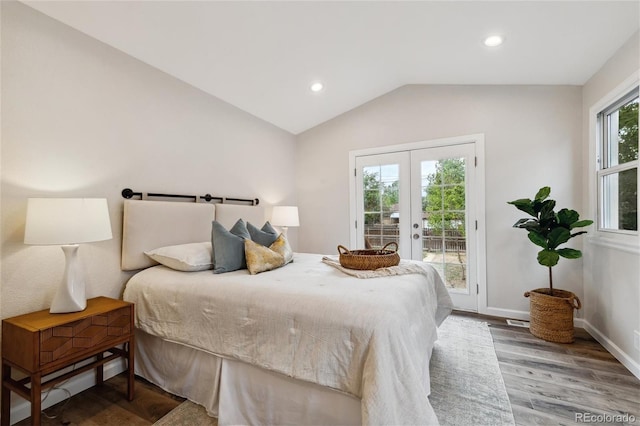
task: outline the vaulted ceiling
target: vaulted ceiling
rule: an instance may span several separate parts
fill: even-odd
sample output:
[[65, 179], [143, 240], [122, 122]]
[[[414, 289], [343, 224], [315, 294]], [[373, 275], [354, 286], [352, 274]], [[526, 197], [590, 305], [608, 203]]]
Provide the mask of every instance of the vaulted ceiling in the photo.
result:
[[[70, 26], [275, 125], [292, 133], [297, 134], [403, 85], [412, 84], [584, 84], [640, 26], [639, 1], [476, 1], [351, 1], [218, 2], [213, 1], [23, 1], [28, 5]], [[502, 46], [488, 48], [482, 40], [493, 33], [505, 37]], [[313, 82], [323, 82], [324, 89], [314, 94], [309, 88]]]

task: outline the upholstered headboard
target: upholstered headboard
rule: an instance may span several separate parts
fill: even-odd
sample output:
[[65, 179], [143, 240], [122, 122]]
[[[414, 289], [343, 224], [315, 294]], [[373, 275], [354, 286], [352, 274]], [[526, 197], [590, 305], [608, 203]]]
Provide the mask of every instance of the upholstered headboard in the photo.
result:
[[143, 252], [166, 246], [207, 241], [211, 240], [211, 223], [215, 219], [228, 229], [240, 218], [253, 223], [260, 228], [266, 219], [266, 213], [263, 207], [256, 206], [158, 201], [134, 200], [124, 200], [124, 207], [121, 269], [126, 271], [142, 269], [158, 264], [146, 256]]

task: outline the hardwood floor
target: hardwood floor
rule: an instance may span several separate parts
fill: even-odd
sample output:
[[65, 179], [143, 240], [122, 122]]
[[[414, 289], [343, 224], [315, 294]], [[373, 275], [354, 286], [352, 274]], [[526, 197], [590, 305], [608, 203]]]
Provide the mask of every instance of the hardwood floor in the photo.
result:
[[[576, 329], [576, 341], [572, 344], [550, 343], [532, 336], [526, 328], [507, 326], [505, 319], [462, 313], [457, 313], [489, 323], [496, 353], [517, 425], [571, 425], [588, 423], [609, 424], [635, 424], [640, 424], [640, 381], [583, 329]], [[621, 416], [608, 418], [591, 417], [605, 414]]]
[[[124, 373], [105, 381], [103, 385], [98, 387], [93, 387], [72, 397], [71, 399], [53, 406], [45, 410], [41, 422], [42, 426], [64, 425], [101, 426], [134, 426], [151, 425], [180, 404], [184, 399], [170, 394], [141, 378], [136, 376], [135, 399], [129, 403], [126, 398], [127, 380]], [[15, 424], [21, 426], [31, 425], [29, 418]]]
[[[614, 414], [635, 416], [635, 424], [640, 425], [640, 381], [636, 378], [583, 329], [576, 329], [576, 342], [572, 344], [559, 344], [543, 341], [532, 336], [527, 329], [508, 326], [504, 319], [460, 312], [452, 314], [489, 323], [499, 364], [517, 425], [570, 425], [592, 423], [584, 420], [576, 422], [576, 417], [588, 413], [592, 415]], [[121, 375], [106, 381], [104, 386], [92, 388], [75, 396], [63, 407], [63, 402], [45, 411], [50, 415], [62, 412], [57, 419], [50, 420], [43, 417], [43, 425], [150, 425], [181, 403], [183, 399], [169, 394], [137, 377], [135, 400], [129, 403], [124, 397], [127, 380]], [[624, 418], [612, 419], [622, 421], [599, 421], [598, 424], [625, 424]], [[31, 424], [28, 418], [17, 425]]]

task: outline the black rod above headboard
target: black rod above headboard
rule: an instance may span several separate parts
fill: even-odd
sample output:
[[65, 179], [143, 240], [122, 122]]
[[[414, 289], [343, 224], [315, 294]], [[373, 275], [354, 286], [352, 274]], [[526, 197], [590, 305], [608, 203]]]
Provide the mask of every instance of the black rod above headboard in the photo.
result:
[[142, 199], [147, 199], [148, 197], [171, 198], [193, 199], [194, 203], [203, 200], [207, 202], [216, 201], [223, 203], [230, 201], [235, 202], [245, 202], [255, 206], [259, 204], [259, 198], [251, 199], [223, 197], [217, 197], [207, 193], [202, 196], [193, 195], [175, 194], [153, 193], [134, 192], [131, 188], [124, 188], [121, 193], [123, 198], [130, 199], [134, 197], [139, 197]]

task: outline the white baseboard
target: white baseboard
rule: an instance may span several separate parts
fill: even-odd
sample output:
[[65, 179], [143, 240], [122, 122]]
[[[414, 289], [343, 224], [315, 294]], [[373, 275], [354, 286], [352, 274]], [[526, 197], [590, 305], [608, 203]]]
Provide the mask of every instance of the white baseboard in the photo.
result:
[[[58, 386], [67, 390], [73, 395], [81, 392], [95, 385], [96, 383], [95, 370], [90, 370], [72, 378], [64, 384]], [[31, 416], [31, 407], [30, 402], [12, 392], [11, 417], [11, 424], [16, 423]], [[104, 379], [106, 380], [126, 370], [126, 362], [121, 358], [112, 361], [104, 365]], [[59, 389], [52, 389], [47, 398], [42, 404], [42, 410], [50, 407], [68, 398], [68, 394], [64, 391]], [[46, 394], [46, 389], [43, 394]]]
[[530, 317], [528, 311], [522, 311], [506, 309], [490, 307], [487, 307], [482, 314], [499, 317], [506, 318], [516, 319], [529, 321]]
[[[526, 321], [530, 321], [530, 316], [528, 311], [524, 311], [505, 309], [499, 308], [487, 307], [485, 311], [480, 313], [492, 316], [522, 320]], [[579, 328], [585, 328], [585, 320], [582, 318], [578, 318], [574, 317], [574, 325]]]
[[601, 332], [587, 321], [584, 319], [584, 329], [590, 334], [617, 359], [638, 378], [640, 379], [640, 364], [637, 362]]

